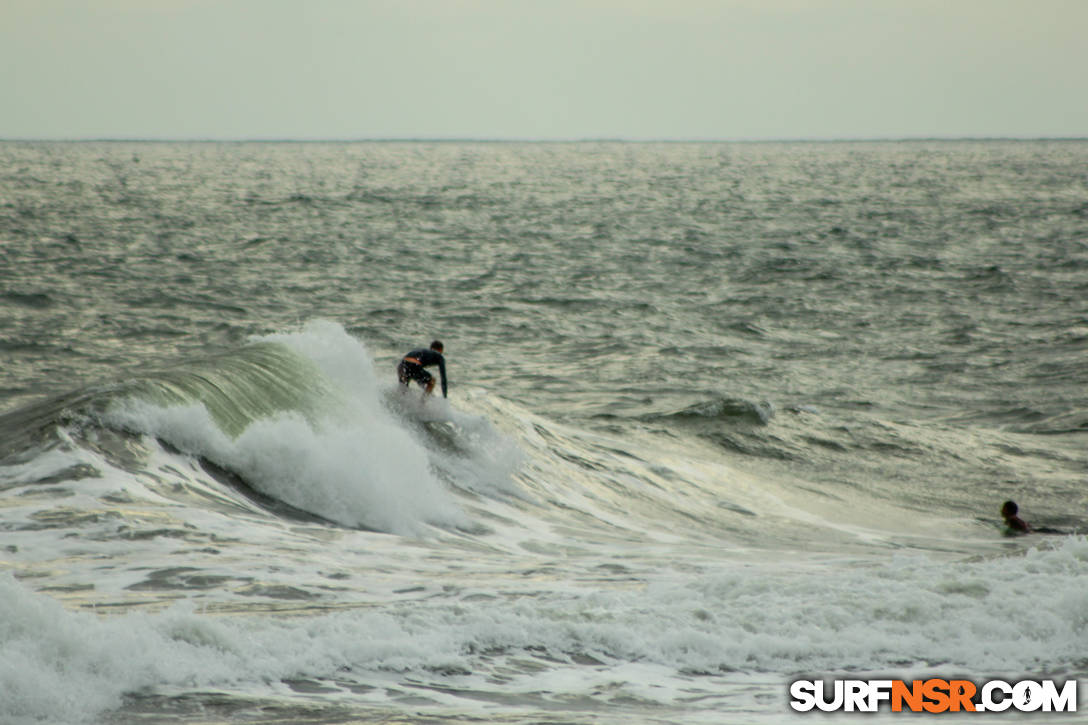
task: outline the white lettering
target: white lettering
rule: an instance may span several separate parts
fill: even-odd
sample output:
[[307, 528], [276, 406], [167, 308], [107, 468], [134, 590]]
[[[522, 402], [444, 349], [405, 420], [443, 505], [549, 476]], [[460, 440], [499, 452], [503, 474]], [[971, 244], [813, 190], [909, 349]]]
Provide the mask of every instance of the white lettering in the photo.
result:
[[1048, 680], [1043, 682], [1044, 702], [1044, 711], [1075, 712], [1077, 703], [1077, 680], [1073, 679], [1065, 682], [1059, 694], [1055, 682]]
[[1017, 683], [1013, 688], [1012, 697], [1013, 703], [1017, 710], [1023, 712], [1032, 712], [1039, 709], [1042, 705], [1042, 688], [1037, 682], [1026, 680]]
[[893, 681], [889, 680], [873, 680], [869, 682], [870, 686], [867, 712], [878, 712], [881, 702], [890, 701]]
[[[982, 705], [976, 707], [976, 710], [992, 711], [997, 712], [1005, 711], [1012, 706], [1013, 702], [1011, 697], [1013, 689], [1007, 682], [999, 680], [994, 680], [985, 684], [982, 689], [981, 694]], [[994, 699], [994, 692], [1002, 692], [1002, 698], [997, 700]]]
[[844, 690], [844, 682], [841, 680], [834, 681], [833, 686], [834, 698], [830, 701], [826, 700], [825, 686], [825, 682], [821, 680], [817, 682], [818, 695], [817, 698], [817, 706], [821, 711], [828, 712], [833, 712], [842, 708], [845, 699]]
[[849, 712], [858, 711], [864, 712], [868, 711], [867, 705], [868, 695], [868, 686], [866, 681], [860, 680], [845, 680], [844, 697], [845, 711]]
[[790, 705], [795, 711], [804, 712], [809, 712], [816, 704], [815, 685], [814, 681], [798, 680], [791, 684], [790, 691], [792, 699]]

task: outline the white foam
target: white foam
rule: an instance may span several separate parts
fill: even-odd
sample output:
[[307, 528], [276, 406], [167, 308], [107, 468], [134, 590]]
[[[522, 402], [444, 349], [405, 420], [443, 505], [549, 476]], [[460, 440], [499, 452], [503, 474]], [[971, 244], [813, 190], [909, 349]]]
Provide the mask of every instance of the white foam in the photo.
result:
[[[525, 493], [515, 484], [514, 477], [525, 461], [525, 455], [514, 440], [497, 429], [485, 415], [474, 414], [454, 407], [448, 400], [431, 396], [418, 396], [412, 391], [395, 390], [387, 396], [393, 410], [411, 423], [440, 424], [445, 426], [454, 442], [451, 448], [443, 448], [433, 436], [422, 435], [418, 438], [427, 443], [433, 466], [442, 473], [451, 484], [459, 488], [483, 494], [505, 494], [520, 497]], [[461, 395], [468, 406], [487, 397], [482, 390], [462, 390]]]
[[379, 385], [365, 347], [332, 322], [309, 323], [300, 333], [271, 336], [263, 339], [284, 343], [311, 358], [329, 378], [339, 398], [329, 403], [326, 417], [314, 422], [293, 411], [256, 421], [234, 439], [223, 433], [202, 403], [164, 407], [136, 399], [116, 400], [107, 413], [107, 422], [166, 440], [187, 453], [204, 457], [236, 473], [260, 491], [299, 508], [348, 526], [360, 526], [407, 535], [423, 534], [425, 522], [445, 526], [465, 525], [466, 517], [430, 467], [427, 450], [387, 411], [381, 400]]
[[[1019, 556], [975, 562], [944, 562], [923, 556], [896, 559], [885, 566], [748, 567], [728, 564], [704, 572], [649, 572], [645, 589], [584, 588], [557, 581], [519, 597], [481, 600], [429, 597], [411, 602], [303, 617], [219, 617], [198, 613], [185, 604], [157, 614], [132, 613], [103, 617], [65, 610], [46, 597], [32, 593], [9, 576], [0, 578], [0, 692], [0, 717], [72, 722], [120, 705], [122, 695], [145, 687], [226, 688], [248, 695], [270, 696], [283, 678], [352, 679], [364, 683], [399, 671], [441, 680], [434, 670], [455, 669], [463, 687], [486, 687], [492, 673], [543, 652], [541, 665], [564, 698], [597, 697], [592, 685], [609, 678], [628, 691], [672, 703], [689, 672], [707, 672], [718, 678], [701, 686], [711, 693], [727, 688], [731, 673], [773, 673], [784, 685], [797, 672], [827, 673], [851, 671], [969, 675], [992, 673], [1027, 676], [1080, 660], [1088, 645], [1088, 595], [1080, 577], [1088, 557], [1088, 539], [1070, 538]], [[540, 686], [536, 674], [506, 684], [507, 693]], [[634, 663], [653, 676], [655, 683], [623, 680], [638, 677]], [[600, 664], [576, 664], [589, 656]]]

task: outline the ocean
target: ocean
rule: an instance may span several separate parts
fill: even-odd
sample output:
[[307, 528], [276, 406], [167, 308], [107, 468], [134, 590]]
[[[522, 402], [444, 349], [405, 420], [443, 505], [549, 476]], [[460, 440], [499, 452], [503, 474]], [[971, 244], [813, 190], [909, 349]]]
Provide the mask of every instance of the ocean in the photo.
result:
[[[805, 720], [789, 706], [791, 681], [844, 678], [1079, 679], [1088, 672], [1088, 141], [911, 141], [819, 143], [343, 143], [3, 142], [0, 148], [0, 723], [775, 723]], [[394, 367], [403, 354], [438, 339], [445, 345], [450, 397], [398, 389]], [[1012, 537], [998, 511], [1010, 499], [1036, 532]]]

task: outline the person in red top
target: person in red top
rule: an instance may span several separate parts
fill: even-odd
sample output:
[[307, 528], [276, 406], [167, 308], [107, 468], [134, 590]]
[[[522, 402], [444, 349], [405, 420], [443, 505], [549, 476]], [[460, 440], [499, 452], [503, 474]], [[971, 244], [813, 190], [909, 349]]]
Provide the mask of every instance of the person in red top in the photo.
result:
[[432, 375], [423, 368], [437, 365], [440, 373], [443, 398], [447, 397], [447, 382], [442, 342], [436, 340], [431, 343], [430, 349], [418, 349], [407, 353], [397, 365], [398, 380], [406, 389], [414, 379], [429, 395], [433, 390], [435, 381]]

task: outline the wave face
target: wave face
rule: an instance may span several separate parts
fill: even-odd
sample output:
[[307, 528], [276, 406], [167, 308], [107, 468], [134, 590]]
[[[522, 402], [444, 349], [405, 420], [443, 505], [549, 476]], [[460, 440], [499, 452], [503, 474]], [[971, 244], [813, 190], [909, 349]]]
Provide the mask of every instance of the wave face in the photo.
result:
[[346, 336], [338, 325], [316, 323], [296, 334], [268, 336], [233, 355], [218, 358], [204, 366], [177, 371], [129, 385], [123, 398], [112, 400], [101, 418], [106, 425], [161, 439], [178, 450], [211, 462], [239, 476], [261, 494], [345, 526], [405, 534], [418, 533], [424, 524], [453, 525], [466, 521], [429, 464], [428, 450], [397, 422], [384, 403], [372, 363], [362, 344]]
[[[20, 723], [242, 723], [492, 719], [505, 722], [782, 722], [789, 682], [800, 677], [1085, 677], [1085, 478], [1085, 293], [1088, 289], [1083, 180], [1088, 144], [786, 144], [782, 145], [472, 144], [0, 144], [0, 274], [8, 285], [0, 296], [0, 532], [0, 721]], [[438, 335], [446, 342], [450, 399], [399, 389], [393, 370], [400, 355]], [[1012, 498], [1038, 533], [1010, 537], [996, 513]]]

